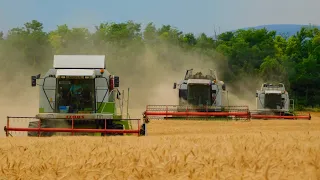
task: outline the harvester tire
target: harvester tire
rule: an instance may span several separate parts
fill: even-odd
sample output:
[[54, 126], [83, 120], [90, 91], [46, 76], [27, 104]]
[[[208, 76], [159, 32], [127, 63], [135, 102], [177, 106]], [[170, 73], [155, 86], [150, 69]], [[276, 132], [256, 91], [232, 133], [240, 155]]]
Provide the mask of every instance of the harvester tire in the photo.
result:
[[146, 126], [147, 125], [143, 124], [141, 126], [140, 133], [139, 131], [140, 135], [141, 135], [145, 136], [146, 134]]
[[[112, 124], [112, 126], [108, 126], [108, 129], [121, 129], [122, 130], [124, 126], [121, 124]], [[116, 135], [120, 136], [123, 136], [125, 134], [121, 133], [106, 133], [106, 136], [118, 136]], [[102, 136], [104, 136], [103, 133]]]
[[[33, 122], [29, 122], [28, 128], [38, 128], [38, 125], [39, 121], [31, 121]], [[53, 132], [40, 132], [40, 136], [43, 137], [47, 136], [48, 137], [53, 135]], [[36, 137], [38, 136], [38, 132], [28, 132], [28, 136], [32, 136]], [[46, 128], [51, 127], [49, 126], [44, 123], [42, 123], [41, 126], [41, 128]]]
[[294, 116], [294, 114], [289, 112], [285, 112], [284, 115], [285, 116]]
[[[114, 124], [113, 130], [114, 129], [121, 129], [122, 130], [124, 128], [122, 124]], [[125, 134], [121, 133], [117, 133], [114, 135], [118, 135], [122, 136]]]

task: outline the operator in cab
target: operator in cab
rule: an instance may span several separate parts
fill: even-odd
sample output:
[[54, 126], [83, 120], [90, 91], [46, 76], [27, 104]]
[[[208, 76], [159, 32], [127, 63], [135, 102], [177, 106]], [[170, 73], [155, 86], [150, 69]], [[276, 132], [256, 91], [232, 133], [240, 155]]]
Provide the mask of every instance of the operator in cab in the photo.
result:
[[79, 82], [79, 80], [75, 79], [72, 84], [69, 90], [69, 95], [71, 95], [72, 109], [73, 113], [76, 113], [77, 110], [79, 110], [81, 102], [79, 101], [81, 101], [81, 97], [83, 89], [82, 85]]
[[69, 91], [71, 95], [72, 96], [76, 95], [80, 95], [82, 90], [82, 87], [80, 83], [79, 85], [79, 80], [75, 79], [77, 80], [74, 80], [74, 82], [71, 86], [69, 90]]

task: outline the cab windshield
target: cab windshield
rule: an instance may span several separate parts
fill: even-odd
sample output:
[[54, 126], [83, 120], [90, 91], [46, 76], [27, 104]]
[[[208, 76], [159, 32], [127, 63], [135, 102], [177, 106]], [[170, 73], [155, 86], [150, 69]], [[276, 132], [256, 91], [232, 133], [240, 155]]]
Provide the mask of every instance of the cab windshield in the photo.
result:
[[95, 92], [94, 79], [57, 79], [56, 102], [56, 112], [61, 113], [94, 113], [95, 109]]
[[279, 109], [283, 107], [282, 99], [281, 98], [281, 94], [265, 94], [265, 108], [272, 109]]
[[211, 105], [211, 86], [205, 85], [201, 85], [197, 84], [195, 85], [188, 85], [188, 100], [189, 104], [195, 105], [198, 106], [207, 105]]

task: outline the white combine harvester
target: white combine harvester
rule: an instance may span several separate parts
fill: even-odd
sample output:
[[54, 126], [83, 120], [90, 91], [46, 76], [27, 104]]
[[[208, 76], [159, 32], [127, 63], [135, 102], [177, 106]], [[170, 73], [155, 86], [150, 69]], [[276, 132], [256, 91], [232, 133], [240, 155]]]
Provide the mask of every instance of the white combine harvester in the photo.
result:
[[[123, 103], [121, 104], [120, 99], [121, 95], [119, 89], [119, 77], [115, 76], [108, 72], [105, 66], [105, 55], [54, 55], [53, 68], [48, 70], [44, 77], [40, 78], [40, 74], [36, 76], [32, 76], [32, 86], [39, 85], [40, 94], [39, 95], [39, 113], [34, 117], [8, 117], [5, 129], [7, 137], [13, 131], [28, 132], [28, 136], [49, 136], [58, 135], [61, 133], [66, 133], [78, 135], [93, 135], [97, 136], [112, 135], [123, 135], [135, 133], [139, 135], [145, 135], [145, 123], [140, 123], [140, 119], [124, 119], [121, 113], [117, 113], [117, 107], [123, 108]], [[27, 121], [28, 127], [16, 127], [22, 124], [13, 125], [15, 120], [20, 120]], [[133, 124], [132, 121], [138, 122]], [[137, 127], [133, 128], [134, 125]]]
[[224, 82], [217, 79], [217, 75], [211, 69], [209, 75], [203, 75], [200, 71], [193, 75], [193, 69], [191, 69], [186, 71], [185, 78], [178, 83], [174, 83], [174, 89], [178, 88], [179, 94], [179, 105], [181, 106], [185, 105], [204, 106], [215, 106], [217, 111], [221, 111], [221, 109], [223, 102], [223, 96], [226, 90], [226, 86]]
[[256, 108], [258, 108], [254, 111], [251, 111], [251, 119], [306, 119], [310, 120], [311, 119], [311, 115], [297, 115], [294, 111], [294, 100], [289, 98], [289, 95], [285, 88], [284, 84], [280, 83], [276, 85], [268, 83], [263, 83], [261, 87], [261, 89], [256, 91]]
[[198, 72], [193, 75], [193, 68], [186, 71], [185, 78], [181, 80], [178, 84], [174, 82], [174, 89], [179, 89], [177, 94], [179, 98], [178, 105], [148, 105], [146, 110], [144, 113], [146, 119], [156, 119], [160, 118], [171, 119], [204, 119], [208, 120], [223, 119], [249, 119], [249, 115], [250, 115], [248, 106], [226, 106], [227, 102], [224, 97], [226, 90], [226, 84], [222, 81], [218, 80], [217, 75], [210, 69], [210, 74], [202, 74], [202, 72]]

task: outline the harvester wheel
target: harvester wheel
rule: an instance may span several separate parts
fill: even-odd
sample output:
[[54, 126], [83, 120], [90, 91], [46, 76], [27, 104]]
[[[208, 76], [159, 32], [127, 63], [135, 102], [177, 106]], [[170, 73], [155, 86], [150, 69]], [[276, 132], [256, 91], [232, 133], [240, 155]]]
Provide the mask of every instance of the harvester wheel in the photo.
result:
[[[33, 122], [29, 122], [29, 126], [27, 127], [32, 128], [38, 128], [38, 125], [39, 121], [31, 121]], [[40, 132], [40, 136], [44, 137], [45, 136], [52, 136], [53, 134], [53, 132]], [[28, 132], [28, 136], [33, 136], [37, 137], [38, 136], [38, 132]], [[45, 123], [45, 121], [41, 123], [41, 128], [49, 128], [50, 126]]]
[[285, 111], [284, 116], [294, 116], [294, 114], [290, 112], [286, 112]]
[[[123, 129], [123, 125], [121, 124], [114, 124], [114, 127], [111, 128], [116, 129], [121, 129], [122, 130]], [[114, 135], [118, 135], [122, 136], [125, 134], [121, 133], [117, 133]]]
[[144, 124], [142, 124], [140, 129], [140, 133], [139, 131], [140, 135], [141, 135], [145, 136], [146, 134], [146, 125]]
[[[114, 124], [110, 125], [112, 126], [108, 125], [108, 129], [121, 129], [122, 130], [124, 126], [121, 124]], [[106, 133], [106, 136], [118, 136], [116, 135], [120, 136], [123, 136], [125, 134], [121, 133]], [[103, 132], [102, 135], [103, 136], [104, 136]]]

